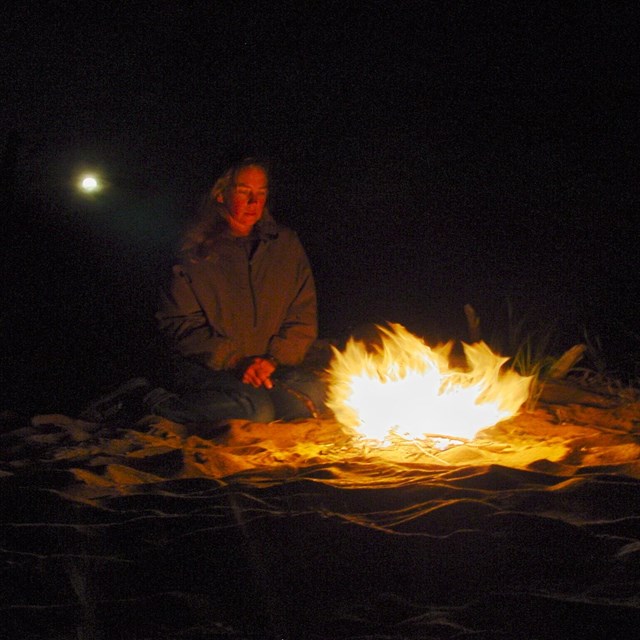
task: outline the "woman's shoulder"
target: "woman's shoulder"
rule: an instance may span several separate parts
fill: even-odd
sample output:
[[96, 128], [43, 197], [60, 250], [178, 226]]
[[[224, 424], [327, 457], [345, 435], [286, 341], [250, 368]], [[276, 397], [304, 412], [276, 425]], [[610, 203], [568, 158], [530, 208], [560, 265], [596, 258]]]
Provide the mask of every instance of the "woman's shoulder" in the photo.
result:
[[286, 224], [277, 221], [270, 217], [269, 219], [264, 221], [260, 228], [259, 233], [263, 238], [267, 238], [278, 239], [282, 241], [298, 240], [298, 234], [296, 230]]

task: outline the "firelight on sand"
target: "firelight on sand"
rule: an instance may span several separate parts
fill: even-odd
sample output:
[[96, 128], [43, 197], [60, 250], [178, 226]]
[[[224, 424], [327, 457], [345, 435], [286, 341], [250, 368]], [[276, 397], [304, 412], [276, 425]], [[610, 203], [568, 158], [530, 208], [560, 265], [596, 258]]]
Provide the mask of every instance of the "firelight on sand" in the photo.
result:
[[433, 348], [398, 324], [390, 323], [389, 328], [379, 327], [381, 343], [371, 345], [350, 338], [343, 352], [334, 348], [334, 355], [329, 368], [329, 387], [328, 404], [341, 424], [353, 430], [355, 435], [382, 446], [399, 437], [404, 440], [468, 441], [474, 438], [478, 431], [515, 415], [528, 397], [532, 378], [521, 376], [512, 370], [501, 370], [508, 359], [497, 355], [483, 342], [463, 345], [467, 365], [464, 369], [452, 368], [449, 362], [453, 342]]

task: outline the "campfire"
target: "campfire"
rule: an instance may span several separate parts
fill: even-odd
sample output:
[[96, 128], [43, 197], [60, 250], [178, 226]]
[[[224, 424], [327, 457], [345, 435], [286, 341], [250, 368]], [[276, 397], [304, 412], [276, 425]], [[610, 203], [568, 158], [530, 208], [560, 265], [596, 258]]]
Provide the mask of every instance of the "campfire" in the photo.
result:
[[390, 323], [388, 328], [379, 326], [380, 340], [369, 343], [351, 338], [342, 352], [335, 348], [329, 371], [329, 389], [328, 404], [341, 424], [353, 431], [354, 436], [380, 447], [399, 441], [426, 441], [439, 448], [473, 439], [479, 431], [515, 415], [528, 397], [531, 380], [504, 366], [508, 358], [497, 355], [483, 342], [463, 345], [466, 364], [459, 368], [450, 364], [453, 341], [433, 348], [398, 324]]

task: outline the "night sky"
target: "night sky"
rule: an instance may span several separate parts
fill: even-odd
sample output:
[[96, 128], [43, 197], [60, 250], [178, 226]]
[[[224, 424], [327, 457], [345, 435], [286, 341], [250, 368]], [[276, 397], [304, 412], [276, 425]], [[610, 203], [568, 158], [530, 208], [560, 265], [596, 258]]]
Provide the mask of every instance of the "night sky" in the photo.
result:
[[[362, 322], [397, 321], [431, 339], [465, 338], [463, 304], [472, 304], [479, 313], [486, 337], [506, 331], [512, 309], [511, 327], [526, 320], [535, 331], [554, 328], [560, 349], [588, 336], [603, 343], [611, 368], [634, 368], [640, 360], [639, 293], [637, 281], [638, 112], [637, 2], [477, 2], [299, 1], [223, 2], [31, 3], [3, 10], [0, 127], [3, 137], [3, 309], [4, 375], [10, 401], [39, 408], [64, 409], [99, 386], [137, 372], [149, 362], [155, 292], [178, 229], [231, 158], [262, 154], [273, 161], [272, 209], [276, 218], [298, 230], [316, 273], [323, 336], [344, 336]], [[96, 168], [108, 182], [108, 189], [91, 200], [73, 193], [73, 179], [82, 168]]]

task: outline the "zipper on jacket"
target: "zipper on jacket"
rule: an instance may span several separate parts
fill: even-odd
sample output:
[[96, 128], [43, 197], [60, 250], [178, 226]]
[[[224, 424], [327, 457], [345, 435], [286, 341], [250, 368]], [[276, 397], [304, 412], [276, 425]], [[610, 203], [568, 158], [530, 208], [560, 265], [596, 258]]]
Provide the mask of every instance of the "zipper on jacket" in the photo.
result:
[[256, 300], [255, 291], [252, 272], [252, 263], [251, 259], [248, 259], [248, 272], [249, 286], [251, 297], [253, 309], [253, 329], [257, 328], [257, 307]]

